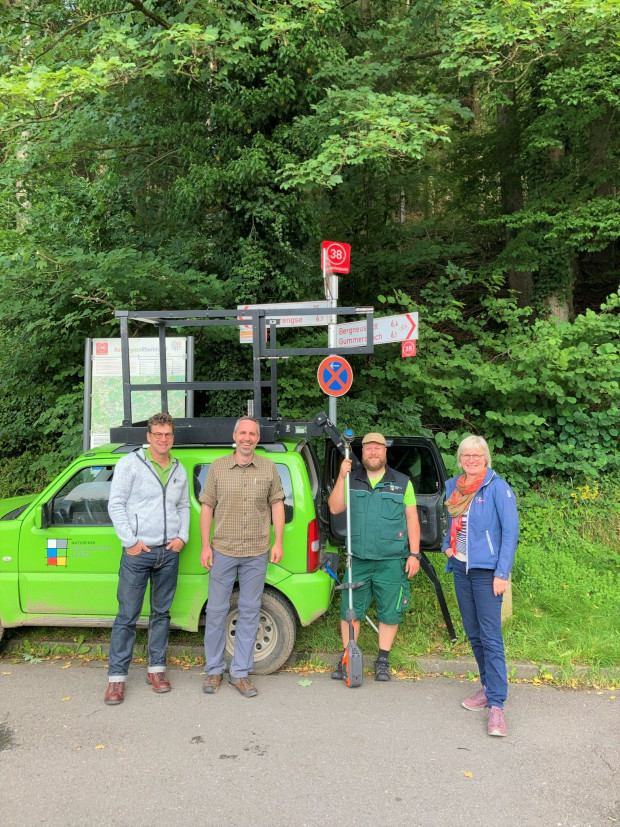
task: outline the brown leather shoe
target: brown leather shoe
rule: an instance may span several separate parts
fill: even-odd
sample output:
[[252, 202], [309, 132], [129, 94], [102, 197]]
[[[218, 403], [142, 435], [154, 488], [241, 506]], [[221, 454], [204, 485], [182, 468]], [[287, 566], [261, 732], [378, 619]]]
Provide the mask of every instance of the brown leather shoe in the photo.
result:
[[151, 684], [154, 692], [159, 693], [165, 693], [171, 691], [171, 686], [170, 682], [166, 677], [165, 671], [163, 672], [147, 672], [146, 682]]
[[119, 682], [109, 682], [105, 695], [104, 702], [108, 705], [117, 705], [122, 703], [124, 699], [125, 682], [123, 680]]
[[247, 698], [256, 696], [258, 692], [251, 680], [247, 677], [232, 678], [234, 677], [229, 675], [229, 684], [236, 689], [242, 696]]
[[222, 676], [221, 674], [207, 674], [204, 681], [203, 686], [203, 692], [207, 694], [215, 694], [218, 690], [221, 682]]

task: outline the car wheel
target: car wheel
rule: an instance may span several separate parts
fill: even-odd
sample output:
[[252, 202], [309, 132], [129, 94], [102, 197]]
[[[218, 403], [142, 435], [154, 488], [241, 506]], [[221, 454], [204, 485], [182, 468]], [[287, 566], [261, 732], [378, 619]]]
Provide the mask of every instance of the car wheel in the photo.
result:
[[[288, 601], [278, 593], [267, 588], [263, 593], [258, 628], [255, 645], [253, 674], [270, 674], [278, 670], [289, 658], [294, 648], [296, 637], [296, 617]], [[238, 613], [239, 592], [235, 590], [231, 597], [230, 609], [226, 623], [226, 659], [229, 663], [232, 657]]]

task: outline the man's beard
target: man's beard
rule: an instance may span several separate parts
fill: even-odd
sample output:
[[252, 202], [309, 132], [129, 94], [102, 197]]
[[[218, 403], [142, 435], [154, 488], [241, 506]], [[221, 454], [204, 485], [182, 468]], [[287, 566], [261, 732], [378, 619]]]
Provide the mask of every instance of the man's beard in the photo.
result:
[[380, 470], [386, 466], [386, 460], [381, 458], [363, 458], [362, 462], [367, 471], [375, 472]]

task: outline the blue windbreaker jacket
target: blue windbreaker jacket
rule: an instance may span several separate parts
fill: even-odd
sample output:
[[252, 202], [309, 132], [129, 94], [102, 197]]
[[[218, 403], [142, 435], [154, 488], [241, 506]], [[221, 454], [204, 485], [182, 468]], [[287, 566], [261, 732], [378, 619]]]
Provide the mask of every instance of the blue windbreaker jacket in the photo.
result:
[[[514, 492], [504, 480], [489, 468], [482, 484], [472, 501], [468, 514], [467, 529], [467, 569], [472, 568], [494, 569], [496, 577], [507, 579], [511, 571], [518, 541], [519, 520]], [[446, 498], [449, 498], [455, 489], [458, 476], [446, 481]], [[449, 517], [448, 530], [442, 546], [444, 552], [448, 548], [452, 518]], [[452, 571], [452, 557], [447, 562], [445, 571]]]

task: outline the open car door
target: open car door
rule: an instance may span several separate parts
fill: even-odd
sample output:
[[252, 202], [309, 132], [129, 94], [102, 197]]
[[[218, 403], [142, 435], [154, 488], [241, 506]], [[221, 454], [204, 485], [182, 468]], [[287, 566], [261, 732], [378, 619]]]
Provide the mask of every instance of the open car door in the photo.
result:
[[[447, 473], [439, 450], [433, 439], [419, 437], [386, 437], [388, 465], [411, 479], [415, 491], [421, 531], [421, 551], [440, 551], [441, 545], [447, 526], [444, 504]], [[326, 447], [325, 486], [329, 494], [333, 488], [343, 457], [334, 444], [328, 441]], [[345, 542], [346, 522], [345, 513], [340, 515], [329, 515], [331, 541], [341, 545]], [[353, 454], [361, 461], [361, 438], [355, 438], [352, 443]]]

